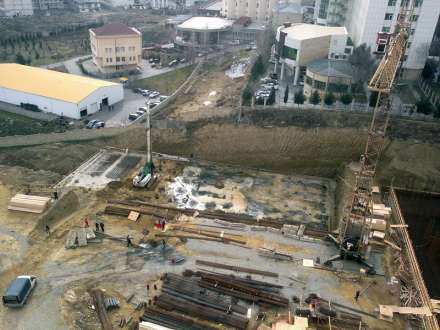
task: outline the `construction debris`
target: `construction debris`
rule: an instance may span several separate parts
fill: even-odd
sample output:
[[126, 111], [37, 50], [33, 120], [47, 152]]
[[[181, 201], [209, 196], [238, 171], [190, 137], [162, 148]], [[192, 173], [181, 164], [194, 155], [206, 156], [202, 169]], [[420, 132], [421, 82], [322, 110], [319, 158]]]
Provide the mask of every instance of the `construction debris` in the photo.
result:
[[104, 300], [104, 305], [106, 310], [112, 309], [115, 308], [119, 308], [119, 300], [113, 297], [109, 297]]
[[66, 249], [72, 249], [74, 248], [87, 246], [88, 243], [96, 238], [95, 232], [90, 228], [77, 228], [69, 231], [69, 232], [66, 239], [65, 246]]
[[8, 210], [20, 211], [24, 212], [37, 213], [43, 213], [47, 208], [50, 201], [50, 197], [45, 197], [33, 195], [16, 194], [16, 195], [12, 197], [8, 205]]

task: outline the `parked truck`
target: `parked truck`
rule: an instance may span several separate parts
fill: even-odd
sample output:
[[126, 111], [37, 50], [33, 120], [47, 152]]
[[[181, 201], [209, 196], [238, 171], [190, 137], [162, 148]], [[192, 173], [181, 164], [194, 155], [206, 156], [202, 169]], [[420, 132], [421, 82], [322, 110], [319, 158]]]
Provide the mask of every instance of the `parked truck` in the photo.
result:
[[9, 307], [22, 307], [26, 302], [30, 294], [36, 285], [37, 281], [36, 276], [22, 275], [24, 276], [19, 276], [10, 284], [2, 298], [3, 304]]

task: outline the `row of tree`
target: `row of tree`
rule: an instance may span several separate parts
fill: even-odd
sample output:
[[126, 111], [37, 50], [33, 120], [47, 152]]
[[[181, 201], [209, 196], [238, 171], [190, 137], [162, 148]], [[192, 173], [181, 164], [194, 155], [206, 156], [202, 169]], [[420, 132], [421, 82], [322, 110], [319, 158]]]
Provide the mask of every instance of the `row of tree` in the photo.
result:
[[[328, 92], [330, 93], [325, 94], [323, 101], [327, 106], [331, 106], [338, 100], [336, 96], [332, 92]], [[294, 94], [294, 103], [299, 105], [304, 104], [307, 98], [302, 91], [299, 91]], [[320, 94], [315, 90], [311, 95], [308, 100], [310, 104], [316, 105], [320, 104], [322, 100]], [[353, 100], [352, 94], [347, 93], [340, 95], [339, 100], [341, 103], [347, 106], [351, 104]], [[284, 95], [284, 103], [287, 103], [289, 98], [289, 89], [290, 88], [286, 87]]]

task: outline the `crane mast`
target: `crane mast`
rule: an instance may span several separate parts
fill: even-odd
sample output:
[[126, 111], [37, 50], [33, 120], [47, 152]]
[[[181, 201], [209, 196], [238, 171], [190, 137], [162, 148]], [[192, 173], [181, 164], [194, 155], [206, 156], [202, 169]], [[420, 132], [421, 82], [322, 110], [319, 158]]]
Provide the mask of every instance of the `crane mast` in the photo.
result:
[[383, 58], [368, 85], [369, 91], [377, 93], [377, 98], [369, 130], [365, 148], [360, 158], [360, 166], [357, 172], [349, 207], [340, 222], [338, 238], [331, 237], [339, 247], [341, 253], [326, 262], [328, 263], [337, 259], [352, 258], [365, 265], [373, 272], [374, 268], [366, 262], [365, 255], [368, 242], [369, 231], [367, 225], [367, 218], [371, 216], [372, 190], [373, 181], [381, 152], [383, 148], [392, 104], [391, 92], [404, 56], [411, 27], [410, 19], [414, 8], [414, 1], [409, 7], [409, 2], [402, 5], [397, 21], [396, 29]]

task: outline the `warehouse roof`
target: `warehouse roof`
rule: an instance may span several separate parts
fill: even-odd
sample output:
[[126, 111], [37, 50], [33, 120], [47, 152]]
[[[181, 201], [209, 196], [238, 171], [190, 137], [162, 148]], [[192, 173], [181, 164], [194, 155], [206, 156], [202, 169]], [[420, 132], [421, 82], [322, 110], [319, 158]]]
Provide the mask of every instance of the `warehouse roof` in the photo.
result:
[[134, 28], [132, 28], [120, 23], [110, 23], [105, 25], [98, 28], [92, 28], [91, 30], [95, 35], [100, 36], [104, 36], [123, 35], [138, 35], [141, 33]]
[[307, 69], [313, 73], [325, 76], [345, 78], [351, 78], [353, 74], [353, 67], [348, 61], [342, 60], [335, 60], [319, 59], [314, 61], [307, 65]]
[[27, 93], [64, 101], [72, 103], [78, 103], [97, 89], [104, 87], [118, 85], [118, 84], [106, 81], [70, 74], [34, 67], [10, 63], [8, 64], [0, 64], [0, 87], [19, 91]]

